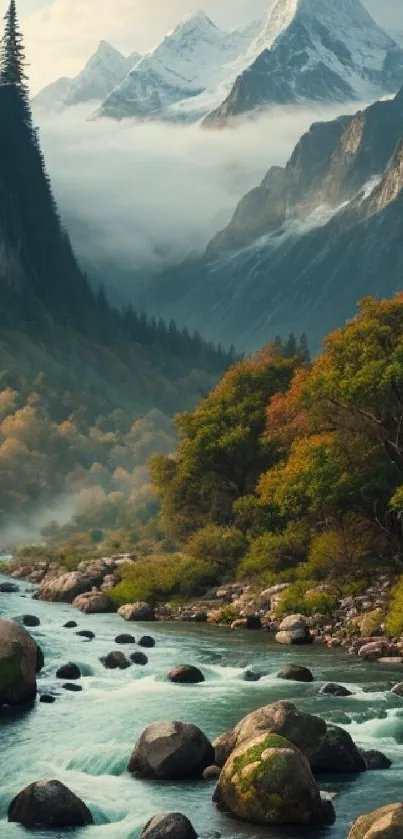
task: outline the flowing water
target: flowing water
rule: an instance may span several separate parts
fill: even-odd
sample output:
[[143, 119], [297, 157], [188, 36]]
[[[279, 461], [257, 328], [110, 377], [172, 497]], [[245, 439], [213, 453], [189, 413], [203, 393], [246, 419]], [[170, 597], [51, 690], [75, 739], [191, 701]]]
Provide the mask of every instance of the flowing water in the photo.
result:
[[[157, 812], [180, 811], [189, 817], [200, 834], [222, 833], [223, 838], [262, 836], [293, 839], [303, 836], [344, 839], [353, 820], [360, 814], [403, 797], [403, 700], [387, 691], [391, 685], [403, 679], [403, 666], [366, 665], [338, 651], [330, 652], [320, 646], [284, 649], [263, 632], [230, 633], [226, 628], [181, 624], [126, 624], [116, 615], [84, 616], [69, 606], [32, 601], [29, 589], [21, 585], [19, 594], [0, 594], [0, 617], [14, 617], [27, 612], [39, 616], [42, 625], [31, 631], [45, 653], [46, 665], [38, 680], [41, 693], [57, 689], [58, 699], [52, 706], [38, 703], [29, 712], [3, 712], [0, 718], [1, 755], [0, 812], [0, 839], [22, 839], [28, 835], [22, 827], [7, 823], [7, 807], [12, 798], [31, 781], [58, 778], [81, 796], [93, 813], [95, 826], [67, 833], [71, 839], [136, 839], [147, 820]], [[133, 778], [125, 771], [132, 748], [144, 727], [158, 719], [176, 719], [197, 724], [211, 739], [234, 725], [245, 713], [278, 699], [292, 699], [302, 708], [344, 725], [360, 745], [383, 750], [394, 762], [390, 771], [365, 773], [356, 777], [327, 777], [320, 780], [320, 788], [335, 793], [336, 825], [321, 831], [260, 829], [238, 823], [218, 812], [212, 802], [213, 782], [165, 783], [145, 782]], [[115, 648], [131, 653], [132, 647], [116, 647], [114, 637], [125, 630], [137, 637], [150, 631], [156, 640], [156, 648], [146, 651], [150, 662], [145, 668], [134, 665], [126, 671], [106, 671], [98, 659]], [[181, 663], [195, 664], [203, 670], [207, 682], [194, 686], [171, 685], [165, 678], [171, 667]], [[55, 677], [56, 668], [70, 660], [81, 666], [83, 693], [72, 694], [62, 690]], [[279, 667], [292, 662], [308, 665], [317, 680], [312, 684], [292, 683], [275, 679]], [[322, 682], [331, 680], [340, 682], [354, 691], [352, 697], [341, 699], [317, 696]], [[92, 629], [97, 636], [90, 643], [62, 626], [69, 619], [77, 620], [80, 629]], [[243, 681], [244, 667], [251, 666], [267, 674], [260, 682], [250, 683]], [[67, 834], [57, 831], [35, 831], [35, 839], [55, 839]]]

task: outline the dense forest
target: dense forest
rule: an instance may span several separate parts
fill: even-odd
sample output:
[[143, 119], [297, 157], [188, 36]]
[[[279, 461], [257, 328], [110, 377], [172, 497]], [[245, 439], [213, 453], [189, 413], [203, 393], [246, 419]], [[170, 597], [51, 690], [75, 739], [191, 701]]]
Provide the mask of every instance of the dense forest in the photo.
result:
[[[11, 0], [6, 16], [0, 58], [0, 464], [0, 529], [3, 543], [13, 523], [24, 525], [56, 507], [59, 498], [64, 509], [77, 512], [80, 529], [100, 520], [105, 528], [129, 526], [132, 497], [145, 482], [144, 465], [151, 452], [166, 452], [174, 447], [175, 435], [168, 418], [177, 411], [195, 405], [236, 357], [233, 347], [227, 351], [206, 341], [198, 334], [135, 311], [129, 304], [122, 312], [111, 306], [102, 287], [95, 291], [81, 272], [60, 217], [41, 150], [38, 130], [33, 125], [25, 66], [24, 44], [18, 24], [15, 0]], [[91, 523], [86, 515], [92, 510]]]
[[168, 558], [156, 552], [132, 571], [129, 566], [114, 594], [116, 602], [139, 597], [160, 598], [201, 593], [206, 587], [234, 578], [247, 579], [262, 586], [283, 580], [294, 581], [295, 604], [309, 613], [310, 606], [303, 598], [320, 580], [357, 591], [383, 566], [399, 574], [403, 567], [403, 293], [392, 300], [363, 299], [358, 316], [326, 339], [323, 353], [312, 362], [298, 354], [288, 357], [276, 343], [234, 365], [195, 410], [180, 414], [176, 419], [179, 441], [175, 456], [163, 455], [153, 458], [151, 466], [154, 488], [162, 506], [157, 521], [160, 532], [176, 547], [176, 554]]

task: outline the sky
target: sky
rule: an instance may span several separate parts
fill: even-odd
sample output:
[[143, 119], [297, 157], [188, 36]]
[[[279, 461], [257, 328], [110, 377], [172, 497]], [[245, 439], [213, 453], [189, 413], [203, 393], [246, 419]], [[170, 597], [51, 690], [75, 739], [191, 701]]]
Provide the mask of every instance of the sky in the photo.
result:
[[[30, 65], [31, 86], [34, 93], [44, 85], [63, 75], [76, 75], [103, 38], [126, 53], [150, 49], [187, 14], [202, 7], [216, 24], [225, 28], [237, 27], [263, 15], [272, 4], [273, 0], [17, 0], [27, 45], [27, 54]], [[384, 26], [403, 29], [403, 0], [364, 0], [366, 6]]]

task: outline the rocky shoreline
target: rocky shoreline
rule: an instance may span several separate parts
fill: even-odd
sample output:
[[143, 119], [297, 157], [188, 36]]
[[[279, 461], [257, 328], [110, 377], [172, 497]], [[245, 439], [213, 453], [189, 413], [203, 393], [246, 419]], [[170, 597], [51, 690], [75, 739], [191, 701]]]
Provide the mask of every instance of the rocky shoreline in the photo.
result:
[[[395, 579], [383, 573], [363, 594], [340, 598], [330, 613], [310, 616], [290, 614], [278, 619], [276, 612], [281, 597], [291, 584], [281, 583], [259, 592], [249, 583], [232, 583], [212, 589], [201, 598], [182, 606], [167, 604], [127, 603], [116, 611], [127, 621], [158, 620], [228, 625], [232, 631], [244, 629], [273, 632], [278, 642], [284, 644], [322, 643], [331, 648], [340, 647], [365, 659], [403, 664], [403, 638], [389, 638], [386, 632], [385, 619], [388, 602]], [[119, 583], [121, 566], [137, 561], [131, 554], [82, 561], [74, 571], [68, 571], [62, 566], [40, 561], [10, 568], [10, 577], [34, 584], [37, 588], [34, 596], [39, 600], [70, 603], [85, 614], [107, 613], [116, 610], [108, 593]], [[311, 590], [313, 595], [328, 593], [333, 588], [324, 583]]]

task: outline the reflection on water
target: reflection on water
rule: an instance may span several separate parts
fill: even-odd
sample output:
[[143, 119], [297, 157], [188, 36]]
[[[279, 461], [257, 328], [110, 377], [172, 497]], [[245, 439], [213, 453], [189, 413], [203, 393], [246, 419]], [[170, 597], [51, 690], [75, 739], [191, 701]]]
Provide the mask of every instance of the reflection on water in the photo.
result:
[[[161, 811], [180, 810], [190, 817], [199, 833], [221, 832], [223, 837], [269, 835], [272, 839], [325, 836], [329, 839], [344, 839], [355, 816], [388, 802], [402, 800], [403, 758], [403, 700], [387, 691], [390, 686], [400, 680], [402, 668], [367, 665], [338, 651], [329, 652], [321, 646], [287, 649], [277, 646], [269, 635], [261, 632], [230, 633], [227, 629], [203, 625], [157, 624], [151, 628], [158, 644], [147, 652], [150, 664], [125, 671], [105, 671], [98, 659], [115, 648], [114, 638], [125, 626], [117, 615], [83, 616], [65, 605], [29, 601], [30, 592], [22, 586], [20, 594], [0, 594], [0, 615], [7, 618], [29, 611], [41, 618], [41, 625], [32, 631], [45, 654], [46, 666], [39, 678], [40, 691], [57, 691], [57, 702], [52, 705], [38, 704], [24, 714], [6, 713], [0, 717], [0, 732], [2, 756], [0, 794], [0, 839], [26, 839], [26, 832], [18, 826], [6, 823], [8, 802], [23, 787], [34, 780], [59, 778], [84, 799], [94, 814], [96, 825], [83, 831], [68, 832], [71, 839], [84, 835], [96, 839], [135, 839], [150, 816]], [[390, 771], [363, 774], [354, 779], [332, 777], [321, 780], [321, 787], [336, 794], [337, 824], [323, 831], [263, 830], [236, 823], [217, 811], [211, 801], [213, 783], [157, 784], [132, 779], [125, 770], [133, 745], [144, 727], [154, 720], [171, 718], [198, 724], [211, 739], [236, 723], [245, 713], [278, 699], [292, 699], [301, 707], [345, 726], [360, 745], [383, 750], [394, 761]], [[192, 686], [172, 685], [165, 680], [168, 671], [180, 662], [199, 665], [207, 678], [204, 684]], [[84, 673], [82, 694], [70, 694], [62, 690], [54, 677], [58, 667], [69, 660], [77, 663]], [[275, 679], [278, 668], [291, 661], [311, 667], [316, 681], [311, 684], [292, 683]], [[322, 682], [332, 680], [348, 685], [354, 695], [343, 699], [317, 695]], [[62, 626], [72, 615], [82, 628], [94, 630], [96, 637], [89, 643]], [[242, 673], [247, 666], [265, 674], [260, 682], [244, 682]], [[56, 831], [35, 832], [36, 839], [58, 839], [62, 834]], [[144, 633], [144, 625], [131, 624], [130, 631], [137, 637]]]

